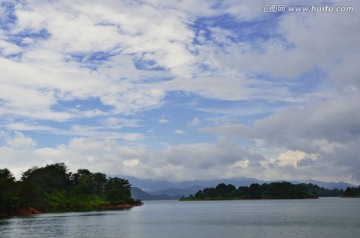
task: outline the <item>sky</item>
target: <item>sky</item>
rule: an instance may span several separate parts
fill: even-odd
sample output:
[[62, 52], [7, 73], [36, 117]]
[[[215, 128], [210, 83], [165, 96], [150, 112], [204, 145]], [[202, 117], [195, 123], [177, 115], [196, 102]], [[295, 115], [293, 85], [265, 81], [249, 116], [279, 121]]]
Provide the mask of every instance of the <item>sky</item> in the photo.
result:
[[[81, 168], [113, 175], [131, 176], [146, 179], [174, 181], [218, 179], [245, 177], [267, 180], [312, 180], [360, 184], [360, 27], [360, 2], [353, 0], [343, 1], [265, 0], [210, 0], [206, 1], [180, 0], [163, 1], [159, 0], [0, 0], [0, 168], [9, 168], [17, 178], [30, 167], [63, 162], [74, 172]], [[331, 12], [327, 11], [293, 12], [288, 8], [294, 6], [311, 6], [354, 7], [352, 12]], [[270, 6], [286, 5], [285, 11], [269, 11]]]

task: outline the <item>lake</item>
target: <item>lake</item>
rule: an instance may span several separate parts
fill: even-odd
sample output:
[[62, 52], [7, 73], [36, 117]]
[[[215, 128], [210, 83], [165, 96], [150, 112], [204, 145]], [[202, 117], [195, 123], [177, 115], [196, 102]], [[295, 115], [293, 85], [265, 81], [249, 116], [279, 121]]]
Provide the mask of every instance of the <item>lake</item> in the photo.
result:
[[265, 237], [269, 238], [276, 237], [299, 237], [334, 238], [359, 237], [360, 231], [360, 199], [330, 198], [322, 198], [313, 200], [253, 200], [231, 201], [192, 201], [188, 202], [170, 201], [145, 201], [143, 206], [125, 210], [46, 214], [23, 217], [14, 217], [6, 219], [0, 219], [0, 238], [39, 237], [61, 237], [72, 238], [83, 237], [110, 238], [114, 237], [129, 238], [140, 238], [144, 237], [161, 238], [177, 237], [206, 238], [218, 237], [227, 238]]

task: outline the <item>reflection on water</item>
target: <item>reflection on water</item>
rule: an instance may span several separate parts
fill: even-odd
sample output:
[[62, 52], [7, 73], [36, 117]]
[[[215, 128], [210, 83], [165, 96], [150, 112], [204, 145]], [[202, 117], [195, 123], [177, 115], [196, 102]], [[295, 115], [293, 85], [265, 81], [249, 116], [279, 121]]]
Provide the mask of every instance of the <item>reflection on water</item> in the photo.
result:
[[167, 237], [264, 237], [324, 237], [328, 238], [335, 237], [357, 237], [360, 232], [360, 199], [327, 198], [315, 200], [272, 200], [250, 201], [217, 201], [195, 202], [161, 201], [146, 202], [142, 207], [135, 207], [129, 210], [85, 212], [79, 213], [61, 213], [37, 215], [26, 217], [16, 217], [0, 220], [0, 237], [8, 238], [29, 237], [102, 237], [110, 238], [115, 237], [154, 237], [158, 238]]

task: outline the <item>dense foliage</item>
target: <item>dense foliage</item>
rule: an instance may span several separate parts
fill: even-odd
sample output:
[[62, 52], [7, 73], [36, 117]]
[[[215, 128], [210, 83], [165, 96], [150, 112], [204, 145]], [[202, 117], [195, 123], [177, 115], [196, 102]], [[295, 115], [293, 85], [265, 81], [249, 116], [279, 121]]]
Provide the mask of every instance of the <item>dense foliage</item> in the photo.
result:
[[298, 199], [313, 198], [317, 198], [316, 194], [310, 192], [305, 184], [292, 184], [288, 182], [275, 182], [268, 184], [265, 183], [261, 185], [256, 183], [252, 184], [249, 186], [242, 186], [237, 189], [234, 185], [221, 183], [214, 188], [207, 188], [200, 190], [194, 195], [190, 195], [189, 197], [181, 199], [182, 200], [225, 200], [248, 199]]
[[344, 195], [346, 197], [359, 197], [360, 199], [360, 186], [358, 187], [353, 187], [351, 188], [349, 187], [345, 190]]
[[32, 207], [43, 212], [56, 211], [85, 210], [104, 208], [111, 205], [126, 204], [141, 204], [140, 200], [134, 200], [130, 194], [131, 186], [128, 180], [115, 177], [111, 179], [102, 173], [93, 173], [86, 169], [80, 169], [75, 173], [69, 173], [67, 167], [62, 163], [56, 163], [39, 168], [35, 167], [28, 170], [23, 173], [20, 181], [16, 181], [11, 172], [7, 169], [0, 169], [0, 215], [10, 215], [16, 213], [17, 210], [29, 207]]
[[344, 191], [341, 189], [328, 189], [321, 187], [318, 186], [311, 183], [305, 185], [307, 186], [307, 187], [310, 192], [315, 194], [320, 197], [339, 197], [344, 195]]

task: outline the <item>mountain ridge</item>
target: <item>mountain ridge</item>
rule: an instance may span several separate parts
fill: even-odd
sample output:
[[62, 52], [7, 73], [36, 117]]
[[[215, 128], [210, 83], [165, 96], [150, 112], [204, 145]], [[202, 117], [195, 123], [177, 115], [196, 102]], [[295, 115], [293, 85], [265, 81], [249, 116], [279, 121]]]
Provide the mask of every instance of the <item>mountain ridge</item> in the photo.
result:
[[[242, 186], [248, 186], [253, 183], [257, 183], [261, 184], [279, 181], [285, 181], [283, 180], [278, 180], [268, 181], [260, 180], [253, 178], [237, 177], [239, 178], [225, 179], [200, 180], [173, 182], [162, 180], [141, 179], [133, 177], [126, 177], [135, 189], [135, 190], [131, 192], [135, 195], [134, 198], [144, 200], [163, 200], [178, 199], [184, 196], [185, 197], [195, 193], [200, 190], [209, 187], [213, 187], [221, 183], [232, 184], [237, 187]], [[295, 184], [300, 183], [310, 183], [315, 184], [326, 189], [333, 189], [335, 188], [344, 190], [348, 187], [355, 187], [355, 185], [347, 183], [341, 182], [325, 182], [313, 180], [299, 180], [295, 181], [288, 181]]]

